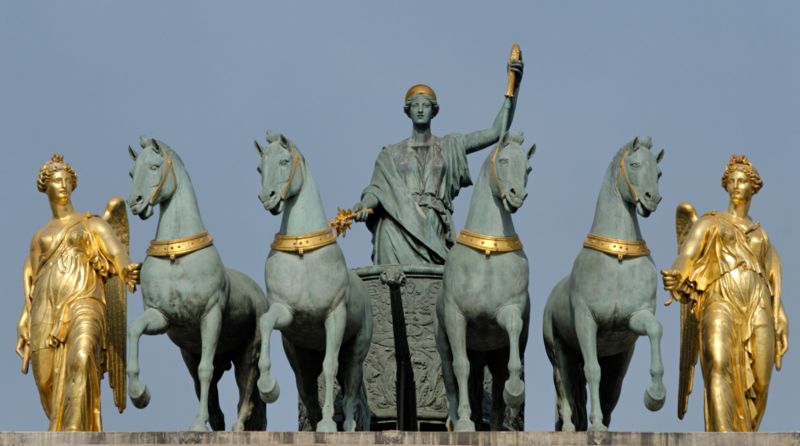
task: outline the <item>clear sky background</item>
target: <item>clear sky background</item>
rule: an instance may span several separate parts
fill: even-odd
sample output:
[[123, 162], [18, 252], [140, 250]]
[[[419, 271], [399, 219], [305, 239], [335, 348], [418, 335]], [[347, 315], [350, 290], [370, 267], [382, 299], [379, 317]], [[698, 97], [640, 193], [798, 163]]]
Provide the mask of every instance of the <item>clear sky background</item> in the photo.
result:
[[[280, 219], [265, 212], [256, 196], [261, 185], [252, 141], [270, 129], [286, 133], [304, 153], [317, 180], [328, 215], [359, 200], [381, 146], [408, 138], [412, 126], [402, 110], [405, 90], [414, 83], [426, 82], [436, 90], [442, 110], [433, 122], [433, 133], [469, 132], [490, 126], [502, 102], [509, 48], [520, 42], [526, 66], [512, 131], [525, 131], [527, 144], [538, 143], [525, 206], [513, 217], [531, 263], [532, 326], [525, 361], [527, 387], [526, 430], [553, 430], [554, 388], [541, 337], [542, 308], [552, 286], [568, 272], [590, 226], [603, 173], [616, 150], [636, 135], [652, 135], [655, 148], [666, 148], [660, 191], [664, 198], [656, 214], [639, 221], [658, 268], [669, 267], [675, 255], [674, 208], [681, 201], [692, 201], [700, 212], [726, 207], [728, 198], [718, 182], [731, 153], [748, 154], [766, 182], [750, 209], [783, 255], [785, 306], [794, 329], [782, 372], [774, 374], [763, 431], [796, 431], [800, 425], [795, 406], [800, 399], [800, 302], [797, 188], [800, 93], [800, 5], [796, 2], [391, 2], [83, 2], [1, 2], [0, 7], [0, 200], [4, 208], [0, 238], [0, 282], [4, 293], [0, 323], [0, 431], [47, 429], [32, 376], [22, 376], [14, 350], [16, 321], [22, 304], [21, 269], [31, 235], [51, 217], [46, 198], [34, 186], [38, 169], [55, 151], [64, 153], [81, 178], [73, 199], [78, 211], [101, 212], [109, 196], [130, 194], [128, 144], [136, 145], [141, 134], [163, 139], [181, 155], [193, 179], [203, 218], [226, 265], [244, 271], [263, 285], [263, 263]], [[151, 387], [152, 401], [144, 411], [130, 405], [122, 416], [113, 408], [106, 380], [103, 384], [104, 427], [111, 431], [169, 431], [186, 429], [198, 409], [191, 381], [177, 349], [165, 336], [142, 338], [141, 347], [142, 378]], [[649, 343], [640, 339], [611, 424], [612, 430], [695, 431], [704, 429], [700, 375], [684, 422], [676, 418], [679, 309], [660, 305], [668, 296], [659, 288], [657, 316], [664, 326], [663, 351], [668, 398], [661, 412], [647, 412], [641, 399], [649, 377]], [[268, 408], [269, 430], [296, 430], [296, 391], [278, 336], [273, 336], [275, 369], [283, 390], [280, 400]], [[361, 224], [340, 243], [351, 267], [368, 265], [371, 247], [368, 230]], [[132, 218], [132, 257], [140, 262], [157, 223], [156, 217], [145, 222]], [[229, 373], [220, 388], [228, 429], [235, 418], [237, 391]], [[466, 188], [455, 201], [457, 227], [463, 226], [471, 190]], [[129, 321], [142, 314], [140, 292], [129, 297]], [[489, 150], [469, 155], [473, 178]]]

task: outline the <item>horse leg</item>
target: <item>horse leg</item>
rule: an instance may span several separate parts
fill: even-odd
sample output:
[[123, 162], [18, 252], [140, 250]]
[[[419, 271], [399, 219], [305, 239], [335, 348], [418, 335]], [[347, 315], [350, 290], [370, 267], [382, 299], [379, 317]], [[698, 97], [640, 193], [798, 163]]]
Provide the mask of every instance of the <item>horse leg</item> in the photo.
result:
[[128, 339], [129, 343], [126, 372], [127, 376], [127, 388], [128, 394], [134, 406], [141, 409], [147, 406], [150, 400], [150, 394], [147, 386], [139, 378], [140, 369], [139, 364], [139, 343], [140, 339], [143, 334], [151, 335], [162, 334], [167, 331], [169, 324], [165, 316], [158, 310], [154, 308], [147, 308], [144, 313], [130, 324], [128, 328]]
[[457, 412], [458, 418], [454, 426], [454, 431], [475, 431], [475, 423], [470, 419], [471, 411], [469, 397], [469, 377], [470, 365], [467, 357], [466, 338], [466, 321], [457, 306], [449, 303], [449, 299], [445, 296], [444, 312], [445, 326], [453, 357], [453, 369], [458, 389], [458, 408]]
[[[215, 361], [214, 373], [209, 391], [209, 424], [214, 431], [221, 431], [225, 429], [224, 415], [219, 404], [217, 385], [225, 369], [225, 364], [217, 364]], [[182, 357], [193, 380], [195, 392], [198, 399], [200, 398], [200, 383], [197, 371], [200, 359], [198, 355], [184, 349], [180, 349]]]
[[324, 325], [326, 337], [325, 344], [325, 356], [322, 364], [324, 384], [324, 399], [322, 409], [322, 419], [317, 425], [317, 432], [334, 432], [338, 429], [333, 419], [334, 411], [334, 406], [333, 402], [334, 398], [333, 388], [339, 365], [338, 362], [338, 355], [342, 344], [347, 317], [345, 300], [343, 298], [338, 305], [329, 313], [325, 320]]
[[584, 375], [589, 387], [589, 392], [591, 404], [589, 430], [607, 430], [607, 426], [603, 425], [599, 391], [601, 376], [601, 370], [598, 359], [597, 352], [597, 325], [591, 312], [585, 304], [577, 303], [574, 307], [574, 315], [575, 327], [584, 363]]
[[299, 399], [305, 408], [311, 428], [315, 429], [322, 417], [319, 402], [318, 378], [322, 370], [322, 353], [317, 351], [295, 347], [284, 335], [283, 340], [283, 346], [290, 366], [294, 372]]
[[650, 341], [651, 351], [650, 373], [651, 377], [651, 383], [647, 386], [644, 398], [645, 406], [652, 411], [656, 411], [663, 407], [666, 392], [663, 383], [663, 377], [664, 369], [661, 356], [660, 345], [662, 334], [662, 326], [651, 311], [645, 310], [640, 310], [632, 315], [629, 321], [629, 326], [632, 331], [639, 335], [647, 335]]
[[573, 415], [573, 409], [580, 414], [585, 411], [585, 397], [581, 402], [574, 391], [577, 387], [585, 388], [585, 381], [580, 371], [575, 371], [581, 366], [579, 357], [580, 353], [575, 351], [565, 344], [555, 335], [545, 336], [546, 351], [553, 367], [553, 376], [557, 399], [556, 403], [557, 415], [555, 430], [559, 431], [572, 432], [580, 428], [586, 429], [579, 421], [577, 425]]
[[523, 327], [523, 322], [521, 317], [519, 307], [511, 305], [503, 308], [497, 313], [497, 323], [507, 332], [509, 339], [509, 352], [508, 371], [509, 375], [508, 379], [505, 383], [503, 394], [503, 398], [506, 404], [516, 413], [524, 402], [525, 396], [525, 386], [521, 378], [522, 365], [519, 351], [520, 337]]
[[189, 428], [190, 431], [204, 432], [208, 430], [206, 424], [209, 419], [209, 392], [214, 374], [214, 359], [220, 331], [222, 323], [222, 310], [220, 304], [215, 304], [208, 311], [201, 320], [200, 324], [201, 346], [200, 362], [197, 368], [197, 373], [200, 385], [200, 402], [197, 416], [194, 422]]
[[[490, 419], [490, 430], [495, 431], [506, 430], [506, 418], [507, 406], [502, 395], [505, 383], [508, 378], [508, 371], [507, 367], [508, 359], [508, 348], [503, 348], [486, 354], [487, 360], [486, 362], [491, 374], [492, 384], [491, 394], [492, 404]], [[512, 413], [512, 418], [516, 417], [517, 413]], [[510, 419], [508, 423], [513, 424], [513, 420]]]
[[246, 347], [237, 355], [234, 361], [235, 376], [239, 393], [239, 398], [237, 418], [232, 427], [232, 431], [255, 430], [266, 430], [266, 409], [265, 404], [260, 398], [255, 384], [258, 377], [257, 357], [260, 335], [256, 334], [248, 343]]
[[272, 331], [276, 329], [280, 330], [289, 326], [292, 322], [293, 318], [291, 310], [285, 305], [280, 303], [273, 303], [267, 312], [261, 316], [259, 323], [261, 338], [261, 349], [259, 357], [258, 366], [260, 372], [260, 376], [257, 383], [261, 399], [266, 403], [272, 403], [276, 401], [280, 394], [280, 388], [277, 381], [271, 374], [270, 342]]
[[629, 364], [634, 352], [635, 343], [631, 345], [629, 350], [616, 355], [604, 357], [599, 359], [602, 372], [602, 376], [600, 388], [601, 407], [603, 414], [603, 422], [605, 426], [610, 426], [611, 415], [618, 402], [621, 392], [623, 381], [627, 371]]
[[455, 380], [453, 369], [453, 358], [446, 332], [442, 313], [437, 310], [437, 318], [434, 319], [435, 323], [434, 332], [435, 330], [435, 340], [438, 352], [440, 356], [443, 379], [445, 387], [448, 404], [448, 416], [446, 422], [446, 428], [452, 432], [453, 426], [457, 419], [457, 410], [458, 400], [457, 395], [458, 389]]
[[[357, 426], [355, 415], [357, 404], [362, 395], [363, 381], [363, 363], [368, 353], [371, 339], [371, 325], [366, 321], [362, 321], [362, 326], [357, 335], [342, 345], [339, 356], [341, 363], [339, 381], [342, 390], [343, 400], [343, 409], [345, 417], [342, 429], [347, 432], [352, 432], [356, 430]], [[360, 427], [365, 430], [369, 430], [369, 425]], [[369, 407], [361, 407], [363, 411], [369, 411]]]

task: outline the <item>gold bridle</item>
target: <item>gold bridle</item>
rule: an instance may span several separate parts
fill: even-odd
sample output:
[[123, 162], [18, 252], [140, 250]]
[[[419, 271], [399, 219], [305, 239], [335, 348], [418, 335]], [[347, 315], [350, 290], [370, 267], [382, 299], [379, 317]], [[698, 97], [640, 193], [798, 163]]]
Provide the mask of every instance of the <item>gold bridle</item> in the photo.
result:
[[[286, 184], [283, 189], [281, 193], [281, 199], [285, 200], [287, 194], [294, 180], [299, 165], [302, 158], [294, 145], [290, 143], [290, 150], [293, 156], [292, 163], [291, 172]], [[300, 171], [301, 175], [301, 182], [300, 189], [304, 184], [304, 173], [301, 167]]]
[[164, 152], [164, 158], [166, 161], [167, 167], [164, 171], [163, 175], [160, 180], [155, 190], [152, 195], [148, 201], [149, 206], [153, 206], [158, 195], [163, 188], [170, 173], [171, 172], [177, 188], [177, 179], [174, 171], [173, 164], [171, 157]]
[[616, 177], [615, 185], [618, 193], [621, 194], [619, 187], [619, 176], [621, 171], [625, 181], [631, 193], [635, 203], [640, 203], [639, 197], [637, 192], [634, 186], [630, 180], [628, 174], [625, 164], [625, 161], [629, 152], [625, 151], [620, 161], [619, 166]]

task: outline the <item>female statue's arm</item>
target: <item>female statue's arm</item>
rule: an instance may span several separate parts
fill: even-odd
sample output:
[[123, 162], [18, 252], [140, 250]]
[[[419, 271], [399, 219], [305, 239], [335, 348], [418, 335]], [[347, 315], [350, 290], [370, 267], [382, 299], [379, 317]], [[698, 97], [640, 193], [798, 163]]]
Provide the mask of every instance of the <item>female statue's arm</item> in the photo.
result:
[[777, 368], [780, 369], [782, 357], [788, 349], [788, 321], [781, 297], [782, 291], [782, 267], [779, 255], [775, 247], [770, 242], [767, 254], [765, 264], [767, 276], [773, 292], [772, 300], [773, 314], [776, 341], [775, 362]]
[[[521, 60], [516, 60], [509, 65], [509, 69], [516, 74], [515, 78], [514, 95], [510, 97], [506, 97], [501, 108], [496, 117], [493, 124], [490, 128], [466, 134], [465, 137], [465, 150], [467, 154], [483, 149], [497, 142], [502, 134], [507, 131], [513, 120], [517, 97], [524, 66]], [[505, 122], [505, 128], [502, 127]]]
[[694, 270], [696, 260], [700, 257], [707, 242], [707, 238], [709, 223], [707, 219], [700, 219], [691, 228], [679, 250], [679, 253], [674, 262], [670, 270], [662, 270], [663, 280], [665, 289], [673, 292], [673, 297], [681, 297], [680, 301], [684, 301], [688, 294], [684, 292], [687, 280]]
[[92, 218], [90, 221], [92, 231], [94, 234], [101, 252], [111, 263], [115, 273], [119, 274], [124, 283], [133, 291], [137, 283], [139, 283], [139, 274], [140, 264], [132, 262], [125, 247], [118, 238], [109, 224], [101, 218]]
[[18, 340], [16, 348], [16, 352], [23, 360], [23, 373], [27, 368], [26, 360], [29, 353], [30, 331], [30, 312], [32, 301], [33, 286], [35, 279], [36, 271], [33, 265], [38, 265], [40, 255], [41, 255], [38, 241], [39, 237], [38, 231], [31, 241], [28, 257], [26, 257], [23, 268], [23, 279], [24, 301], [23, 308], [18, 323], [17, 330]]

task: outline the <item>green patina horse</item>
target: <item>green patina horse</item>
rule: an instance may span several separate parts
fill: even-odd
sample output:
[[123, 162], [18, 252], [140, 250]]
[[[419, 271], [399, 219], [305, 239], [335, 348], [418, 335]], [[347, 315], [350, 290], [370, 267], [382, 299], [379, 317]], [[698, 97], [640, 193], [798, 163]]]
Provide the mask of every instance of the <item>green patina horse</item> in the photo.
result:
[[[344, 256], [332, 233], [325, 216], [317, 186], [304, 159], [294, 144], [282, 135], [269, 132], [267, 136], [268, 146], [262, 149], [256, 141], [256, 148], [261, 160], [258, 170], [262, 177], [262, 188], [259, 197], [266, 210], [275, 215], [283, 213], [280, 229], [266, 261], [265, 278], [268, 291], [269, 309], [259, 322], [262, 338], [258, 386], [263, 400], [270, 403], [278, 399], [280, 386], [270, 372], [269, 338], [274, 328], [281, 331], [285, 352], [295, 374], [299, 396], [308, 412], [309, 421], [319, 431], [336, 431], [337, 427], [334, 421], [334, 377], [338, 378], [343, 393], [344, 431], [369, 430], [369, 413], [363, 383], [363, 364], [369, 349], [372, 333], [371, 307], [365, 287], [360, 278], [347, 268]], [[317, 381], [321, 370], [324, 380], [324, 401], [320, 411]]]
[[[224, 416], [219, 406], [217, 383], [225, 370], [234, 365], [236, 381], [239, 391], [238, 415], [232, 430], [264, 430], [266, 426], [266, 407], [259, 397], [256, 386], [259, 343], [258, 320], [267, 308], [266, 298], [258, 285], [243, 273], [225, 268], [202, 223], [194, 191], [187, 171], [177, 153], [164, 143], [154, 139], [142, 137], [140, 141], [142, 151], [138, 154], [130, 147], [129, 152], [135, 163], [131, 173], [133, 187], [128, 202], [133, 214], [145, 219], [152, 217], [156, 204], [161, 208], [156, 236], [141, 269], [141, 287], [145, 312], [129, 325], [129, 346], [127, 363], [128, 393], [135, 407], [142, 408], [149, 404], [150, 396], [147, 386], [139, 380], [138, 346], [141, 335], [167, 334], [178, 347], [193, 379], [200, 405], [197, 417], [189, 430], [206, 431], [208, 422], [213, 430], [224, 430]], [[151, 251], [155, 245], [165, 248], [181, 246], [191, 240], [198, 243], [187, 252], [174, 254]]]
[[[525, 388], [522, 379], [522, 360], [527, 340], [530, 303], [529, 292], [529, 264], [516, 235], [511, 214], [521, 207], [527, 194], [525, 190], [530, 169], [529, 159], [535, 151], [535, 145], [527, 152], [521, 147], [522, 135], [506, 137], [485, 161], [473, 192], [465, 229], [458, 236], [445, 265], [442, 294], [437, 304], [437, 340], [447, 392], [449, 418], [457, 431], [474, 431], [473, 411], [481, 404], [484, 365], [489, 367], [493, 381], [491, 429], [499, 430], [503, 424], [506, 404], [516, 413], [524, 402]], [[507, 246], [480, 248], [481, 241], [489, 244], [491, 240]], [[477, 386], [481, 391], [470, 400], [470, 388]]]
[[657, 277], [656, 267], [642, 238], [636, 214], [646, 217], [655, 211], [660, 200], [658, 181], [661, 175], [658, 165], [664, 153], [653, 154], [650, 138], [636, 138], [617, 152], [606, 172], [598, 199], [591, 232], [575, 261], [571, 274], [560, 281], [553, 289], [544, 310], [543, 332], [546, 350], [552, 365], [557, 397], [556, 431], [587, 430], [586, 403], [586, 383], [591, 399], [590, 430], [606, 430], [620, 394], [623, 381], [638, 337], [647, 334], [651, 345], [651, 382], [645, 391], [645, 406], [654, 412], [663, 406], [665, 394], [660, 346], [662, 327], [655, 317]]

